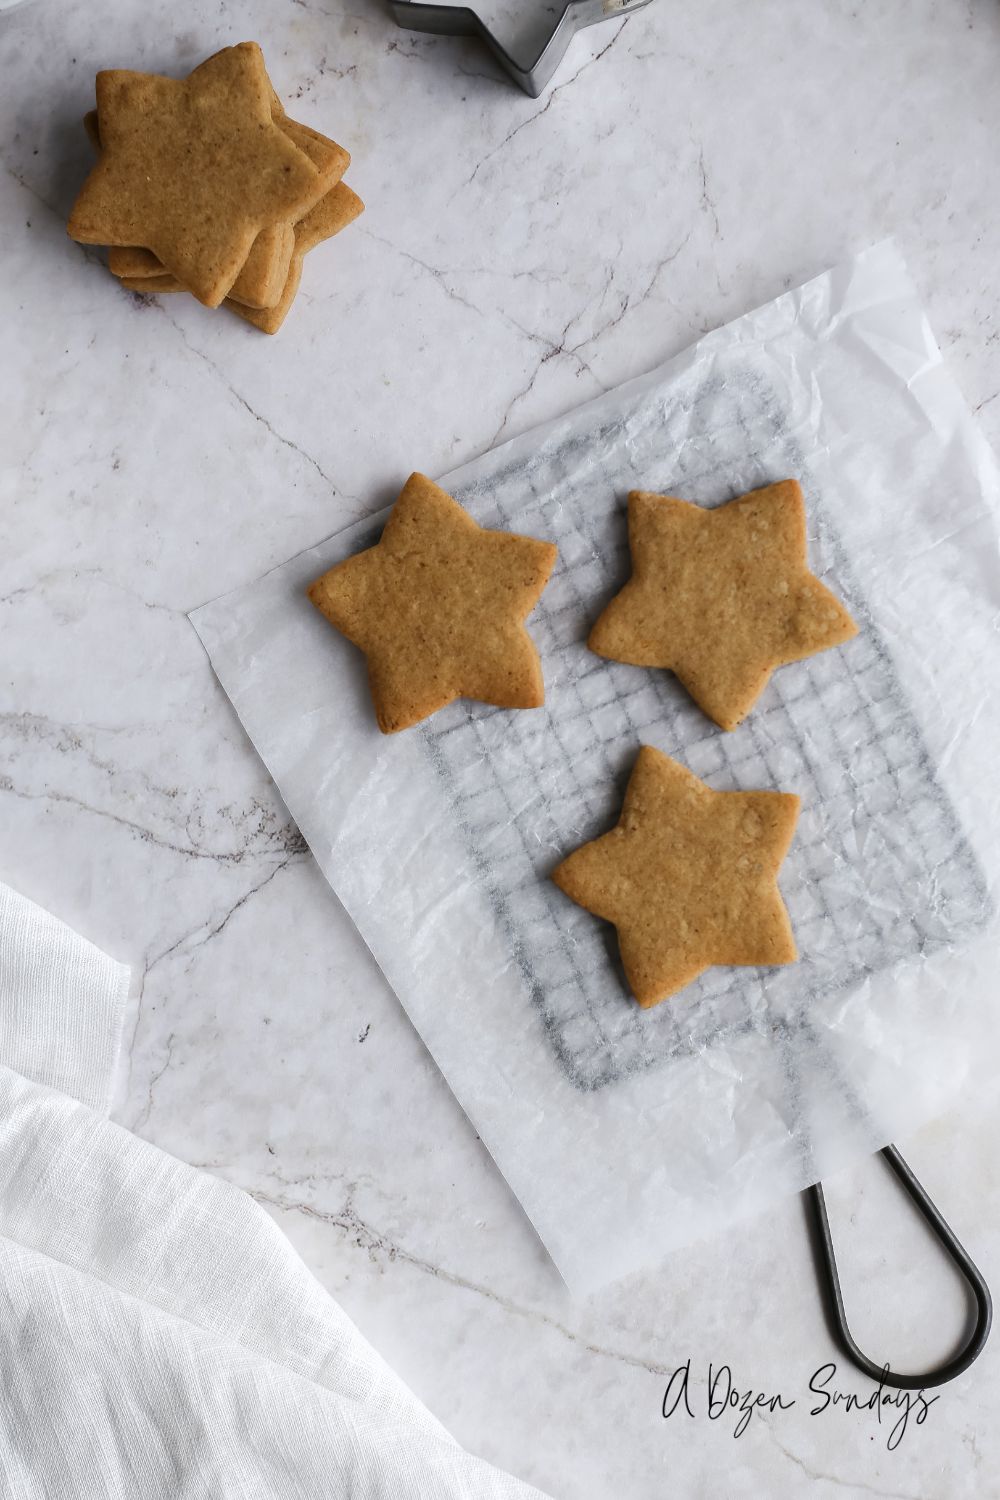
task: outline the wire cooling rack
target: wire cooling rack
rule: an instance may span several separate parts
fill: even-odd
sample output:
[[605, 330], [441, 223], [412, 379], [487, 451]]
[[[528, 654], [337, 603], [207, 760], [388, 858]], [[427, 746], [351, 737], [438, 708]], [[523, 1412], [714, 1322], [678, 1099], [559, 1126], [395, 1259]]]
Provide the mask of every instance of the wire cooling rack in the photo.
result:
[[[581, 452], [579, 440], [504, 473], [479, 494], [458, 494], [485, 524], [553, 538], [560, 547], [558, 568], [528, 626], [544, 661], [546, 707], [516, 714], [463, 702], [427, 721], [422, 731], [426, 751], [446, 790], [483, 891], [560, 1064], [576, 1086], [587, 1091], [751, 1029], [779, 1037], [864, 976], [952, 942], [983, 925], [990, 911], [985, 882], [937, 776], [886, 647], [777, 396], [757, 376], [693, 384], [686, 397], [663, 410], [656, 472], [634, 472], [624, 428], [596, 431]], [[711, 503], [788, 476], [803, 481], [809, 519], [811, 564], [853, 611], [861, 635], [847, 646], [780, 669], [743, 726], [726, 735], [697, 711], [671, 674], [604, 661], [585, 650], [590, 625], [630, 573], [624, 502], [629, 488], [645, 488]], [[547, 878], [564, 854], [613, 825], [639, 744], [657, 744], [717, 789], [796, 790], [804, 810], [780, 879], [802, 958], [784, 969], [714, 968], [672, 999], [645, 1013], [628, 996], [612, 928], [573, 905]]]

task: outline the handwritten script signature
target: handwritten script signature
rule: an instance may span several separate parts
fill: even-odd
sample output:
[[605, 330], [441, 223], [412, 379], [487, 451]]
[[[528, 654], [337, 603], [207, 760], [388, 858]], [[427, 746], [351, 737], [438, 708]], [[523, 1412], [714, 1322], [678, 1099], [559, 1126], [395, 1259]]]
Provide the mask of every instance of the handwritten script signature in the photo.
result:
[[[738, 1439], [745, 1433], [756, 1413], [786, 1411], [798, 1405], [798, 1397], [737, 1387], [729, 1366], [709, 1363], [705, 1391], [699, 1396], [697, 1386], [693, 1386], [690, 1359], [673, 1371], [664, 1394], [661, 1413], [666, 1420], [680, 1410], [694, 1420], [695, 1410], [704, 1401], [704, 1411], [711, 1422], [726, 1418], [733, 1420], [733, 1436]], [[829, 1361], [813, 1372], [808, 1381], [808, 1391], [813, 1400], [808, 1413], [812, 1418], [831, 1411], [861, 1414], [875, 1420], [887, 1434], [887, 1450], [894, 1451], [901, 1442], [913, 1417], [915, 1426], [924, 1424], [931, 1406], [941, 1397], [925, 1395], [924, 1391], [895, 1390], [884, 1385], [890, 1369], [886, 1366], [878, 1386], [867, 1397], [841, 1391], [832, 1385], [838, 1369], [835, 1363]]]

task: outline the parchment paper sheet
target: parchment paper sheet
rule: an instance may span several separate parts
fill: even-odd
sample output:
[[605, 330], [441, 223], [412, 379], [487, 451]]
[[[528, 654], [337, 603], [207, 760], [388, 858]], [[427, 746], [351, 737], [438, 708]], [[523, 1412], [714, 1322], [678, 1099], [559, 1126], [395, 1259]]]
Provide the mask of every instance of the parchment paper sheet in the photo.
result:
[[[456, 703], [413, 731], [387, 738], [376, 732], [361, 657], [307, 603], [304, 586], [339, 559], [378, 539], [380, 518], [362, 522], [191, 615], [220, 680], [320, 864], [571, 1288], [579, 1294], [650, 1262], [878, 1148], [995, 1073], [998, 1057], [995, 994], [1000, 705], [991, 693], [1000, 607], [997, 513], [1000, 473], [946, 369], [897, 250], [884, 244], [708, 336], [660, 369], [488, 454], [441, 481], [481, 522], [557, 541], [561, 560], [529, 626], [543, 656], [546, 708], [518, 714]], [[745, 725], [726, 736], [701, 715], [669, 674], [607, 663], [586, 651], [587, 629], [628, 572], [624, 497], [635, 486], [709, 503], [787, 476], [802, 480], [810, 518], [810, 562], [856, 613], [862, 634], [846, 647], [780, 670]], [[639, 743], [658, 745], [719, 789], [773, 788], [801, 793], [804, 813], [781, 877], [802, 960], [783, 970], [717, 969], [651, 1012], [640, 1012], [624, 990], [612, 929], [569, 903], [546, 877], [564, 853], [613, 824]]]

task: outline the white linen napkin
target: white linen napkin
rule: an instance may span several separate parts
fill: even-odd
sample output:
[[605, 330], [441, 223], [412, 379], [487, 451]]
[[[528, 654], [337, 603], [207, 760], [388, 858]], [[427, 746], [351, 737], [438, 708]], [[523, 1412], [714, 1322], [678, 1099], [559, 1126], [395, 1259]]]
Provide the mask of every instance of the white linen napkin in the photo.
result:
[[129, 972], [46, 911], [6, 885], [0, 884], [0, 1063], [30, 1080], [60, 1090], [103, 1114], [108, 1112], [120, 1044], [122, 1015], [129, 984]]
[[12, 1500], [270, 1500], [529, 1500], [541, 1493], [464, 1452], [389, 1369], [309, 1273], [271, 1219], [247, 1194], [185, 1165], [106, 1119], [129, 973], [32, 903], [0, 884], [0, 1372], [0, 1493]]

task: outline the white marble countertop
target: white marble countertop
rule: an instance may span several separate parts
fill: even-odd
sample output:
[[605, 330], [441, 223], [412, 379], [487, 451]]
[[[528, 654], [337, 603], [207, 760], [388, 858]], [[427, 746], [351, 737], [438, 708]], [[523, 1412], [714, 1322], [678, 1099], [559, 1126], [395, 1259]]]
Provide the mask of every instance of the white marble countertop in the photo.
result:
[[[568, 1300], [535, 1237], [306, 851], [211, 673], [185, 612], [388, 500], [413, 467], [434, 474], [663, 360], [703, 332], [891, 232], [905, 251], [959, 380], [994, 444], [1000, 442], [1000, 89], [1000, 11], [991, 1], [885, 0], [878, 5], [668, 0], [578, 37], [549, 94], [534, 102], [512, 89], [476, 45], [397, 31], [378, 0], [39, 1], [0, 21], [0, 241], [3, 256], [0, 875], [137, 970], [117, 1119], [172, 1152], [232, 1179], [270, 1206], [311, 1267], [398, 1371], [465, 1444], [560, 1498], [887, 1495], [946, 1500], [1000, 1493], [1000, 1344], [950, 1388], [893, 1451], [870, 1413], [810, 1412], [809, 1375], [836, 1358], [838, 1387], [868, 1396], [871, 1386], [845, 1369], [825, 1330], [799, 1201], [578, 1306]], [[365, 217], [308, 265], [301, 302], [276, 340], [184, 299], [132, 299], [62, 229], [89, 153], [79, 125], [101, 65], [184, 71], [221, 44], [259, 38], [277, 87], [298, 117], [340, 138], [355, 154], [349, 180], [369, 205]], [[899, 1366], [942, 1358], [962, 1326], [963, 1295], [874, 1162], [829, 1185], [858, 1339]], [[1000, 1287], [1000, 1183], [994, 1150], [1000, 1103], [972, 1098], [901, 1146]], [[703, 1414], [707, 1363], [729, 1363], [738, 1387], [797, 1399], [793, 1409], [755, 1415], [743, 1437]], [[659, 1414], [667, 1375], [690, 1357], [695, 1418]]]

